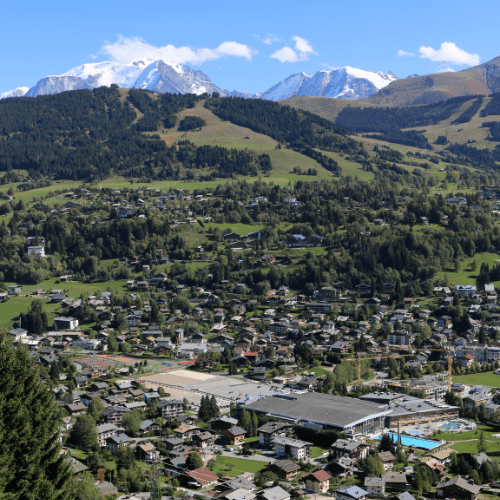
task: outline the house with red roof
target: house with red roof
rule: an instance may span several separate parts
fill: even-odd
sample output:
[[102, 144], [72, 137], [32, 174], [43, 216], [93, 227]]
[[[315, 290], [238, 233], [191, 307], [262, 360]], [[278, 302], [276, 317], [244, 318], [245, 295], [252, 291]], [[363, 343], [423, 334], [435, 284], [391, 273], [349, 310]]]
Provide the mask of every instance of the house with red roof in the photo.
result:
[[196, 487], [201, 487], [203, 488], [212, 486], [216, 484], [218, 480], [218, 476], [205, 467], [203, 467], [187, 472], [187, 474], [193, 479], [188, 482]]
[[326, 471], [321, 469], [310, 474], [303, 478], [306, 482], [306, 486], [308, 490], [313, 490], [317, 492], [326, 493], [329, 488], [329, 481], [332, 476]]

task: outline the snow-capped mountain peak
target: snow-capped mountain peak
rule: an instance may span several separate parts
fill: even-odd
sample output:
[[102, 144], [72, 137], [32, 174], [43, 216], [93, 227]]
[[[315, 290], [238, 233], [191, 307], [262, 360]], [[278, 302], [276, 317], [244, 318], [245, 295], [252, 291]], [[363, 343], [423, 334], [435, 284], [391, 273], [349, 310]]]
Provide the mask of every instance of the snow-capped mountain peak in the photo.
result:
[[321, 70], [312, 76], [303, 73], [295, 74], [280, 82], [261, 95], [262, 99], [279, 100], [294, 96], [319, 96], [353, 100], [368, 97], [398, 78], [392, 73], [372, 72], [346, 66], [345, 67], [335, 68], [330, 71]]
[[25, 86], [21, 87], [17, 87], [16, 89], [2, 93], [0, 93], [0, 99], [12, 97], [21, 97], [25, 95], [29, 90], [29, 87]]

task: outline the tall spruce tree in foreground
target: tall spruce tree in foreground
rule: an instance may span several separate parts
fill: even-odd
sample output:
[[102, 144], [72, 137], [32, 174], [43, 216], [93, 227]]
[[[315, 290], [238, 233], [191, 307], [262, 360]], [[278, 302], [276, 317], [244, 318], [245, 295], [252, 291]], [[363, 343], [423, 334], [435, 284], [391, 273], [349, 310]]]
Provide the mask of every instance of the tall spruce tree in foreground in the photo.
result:
[[34, 367], [25, 346], [14, 348], [4, 331], [0, 333], [0, 499], [5, 500], [53, 500], [66, 500], [69, 494], [69, 481], [71, 477], [71, 466], [60, 453], [61, 447], [59, 442], [60, 426], [60, 419], [57, 405], [47, 385], [41, 381], [38, 372]]

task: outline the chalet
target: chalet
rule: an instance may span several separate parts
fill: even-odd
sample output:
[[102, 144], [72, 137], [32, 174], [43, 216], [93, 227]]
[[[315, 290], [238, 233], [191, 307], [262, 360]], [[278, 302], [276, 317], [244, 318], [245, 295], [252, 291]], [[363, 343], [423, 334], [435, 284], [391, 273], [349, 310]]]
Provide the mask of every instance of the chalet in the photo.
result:
[[106, 441], [106, 448], [113, 453], [115, 453], [119, 450], [120, 446], [127, 447], [131, 439], [131, 438], [124, 433], [120, 433], [110, 437]]
[[207, 488], [216, 484], [219, 479], [218, 476], [205, 467], [202, 467], [197, 469], [186, 472], [191, 479], [188, 481], [190, 485], [197, 487]]
[[100, 425], [96, 427], [97, 437], [98, 442], [101, 447], [105, 447], [107, 439], [115, 435], [116, 435], [117, 427], [113, 424], [106, 423]]
[[221, 431], [232, 428], [236, 427], [238, 423], [238, 420], [225, 415], [219, 417], [215, 417], [208, 421], [208, 426], [210, 430]]
[[276, 264], [276, 258], [274, 255], [270, 254], [266, 254], [261, 257], [260, 261], [262, 265], [271, 265]]
[[389, 451], [385, 451], [387, 452], [382, 452], [378, 453], [378, 456], [381, 460], [383, 464], [386, 471], [392, 469], [394, 464], [395, 458], [393, 454]]
[[370, 496], [385, 496], [385, 481], [383, 478], [375, 477], [365, 477], [364, 488]]
[[366, 500], [366, 496], [368, 492], [361, 488], [357, 486], [345, 486], [335, 490], [336, 500]]
[[210, 432], [206, 431], [201, 433], [195, 434], [191, 437], [192, 444], [200, 448], [204, 448], [212, 445], [214, 441], [214, 437]]
[[460, 476], [456, 476], [455, 478], [442, 482], [436, 485], [436, 492], [438, 497], [455, 498], [459, 498], [469, 500], [474, 500], [478, 497], [481, 487], [477, 485], [475, 485], [473, 481], [468, 481]]
[[160, 425], [157, 422], [147, 419], [140, 424], [139, 431], [142, 433], [158, 431], [160, 429]]
[[294, 429], [294, 425], [289, 423], [277, 422], [270, 422], [263, 425], [257, 429], [257, 431], [259, 438], [259, 443], [264, 446], [271, 446], [272, 441], [277, 437], [290, 437], [293, 433]]
[[186, 425], [182, 425], [175, 429], [174, 428], [175, 435], [176, 437], [185, 439], [190, 437], [201, 430], [199, 427]]
[[135, 447], [136, 454], [139, 460], [151, 461], [154, 458], [158, 458], [159, 454], [155, 447], [152, 443], [140, 443]]
[[369, 446], [365, 442], [352, 439], [339, 439], [333, 443], [331, 448], [331, 452], [334, 458], [346, 457], [350, 458], [354, 460], [358, 460], [363, 459], [367, 457], [369, 452]]
[[331, 477], [332, 477], [328, 472], [322, 469], [317, 470], [308, 475], [303, 478], [306, 482], [306, 486], [308, 490], [312, 490], [319, 493], [325, 493], [328, 491]]
[[276, 456], [288, 456], [288, 455], [297, 460], [301, 459], [306, 460], [311, 456], [311, 449], [312, 443], [294, 439], [285, 437], [278, 437], [273, 439], [272, 443], [274, 446], [274, 452]]
[[299, 465], [290, 460], [276, 460], [268, 466], [269, 470], [277, 475], [279, 479], [289, 481], [296, 477], [301, 469]]
[[240, 427], [237, 426], [224, 430], [224, 437], [226, 441], [230, 444], [235, 445], [239, 445], [244, 443], [246, 431]]
[[405, 490], [406, 489], [407, 481], [406, 472], [403, 471], [399, 472], [388, 472], [381, 477], [385, 479], [386, 487], [389, 488]]
[[184, 404], [183, 400], [171, 398], [162, 400], [157, 404], [157, 408], [161, 411], [161, 416], [165, 419], [170, 420], [168, 419], [173, 419], [184, 412]]

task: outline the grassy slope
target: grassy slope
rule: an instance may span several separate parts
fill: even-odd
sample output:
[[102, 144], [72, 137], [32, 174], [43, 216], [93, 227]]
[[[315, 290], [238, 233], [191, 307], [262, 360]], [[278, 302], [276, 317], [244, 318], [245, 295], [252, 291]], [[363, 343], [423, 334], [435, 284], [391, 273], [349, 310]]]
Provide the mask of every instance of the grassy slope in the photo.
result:
[[[500, 387], [500, 375], [495, 375], [493, 371], [487, 372], [467, 375], [453, 376], [453, 383], [457, 383], [469, 385], [482, 385], [496, 387]], [[495, 432], [500, 433], [500, 428]]]

